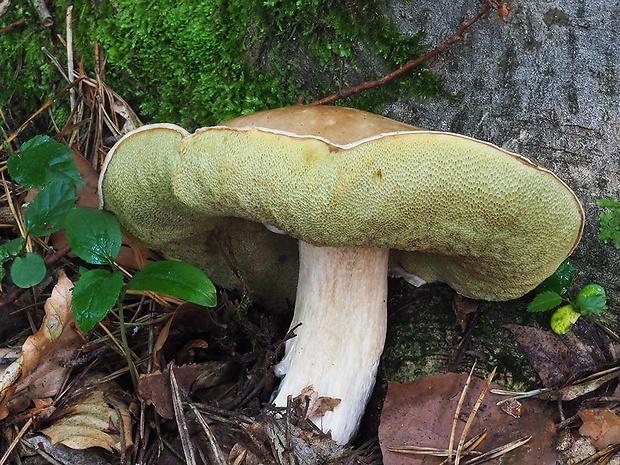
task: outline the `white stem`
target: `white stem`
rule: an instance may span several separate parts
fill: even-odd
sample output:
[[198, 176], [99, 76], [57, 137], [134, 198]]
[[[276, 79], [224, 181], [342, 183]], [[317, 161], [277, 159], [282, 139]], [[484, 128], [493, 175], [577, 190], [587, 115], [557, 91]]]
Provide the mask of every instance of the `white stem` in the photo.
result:
[[388, 249], [344, 248], [316, 247], [300, 241], [300, 268], [295, 310], [291, 328], [303, 324], [295, 330], [296, 336], [286, 343], [285, 357], [276, 367], [276, 374], [284, 377], [274, 403], [278, 406], [286, 406], [288, 395], [297, 396], [305, 388], [311, 385], [318, 396], [341, 399], [340, 403], [334, 410], [312, 420], [325, 432], [331, 431], [332, 438], [341, 445], [347, 443], [355, 433], [361, 420], [366, 404], [374, 386], [376, 373], [385, 340], [387, 324], [387, 285]]

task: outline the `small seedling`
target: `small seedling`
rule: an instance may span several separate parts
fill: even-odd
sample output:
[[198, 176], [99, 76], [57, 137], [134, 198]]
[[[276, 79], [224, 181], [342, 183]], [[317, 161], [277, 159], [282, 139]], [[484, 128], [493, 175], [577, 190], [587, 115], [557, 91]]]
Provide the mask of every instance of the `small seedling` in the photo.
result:
[[74, 254], [89, 264], [106, 266], [110, 268], [80, 269], [80, 279], [76, 282], [72, 295], [72, 307], [79, 327], [87, 334], [116, 305], [121, 309], [126, 291], [150, 291], [180, 298], [201, 305], [211, 307], [216, 305], [215, 287], [202, 271], [187, 263], [171, 261], [162, 261], [149, 264], [125, 283], [123, 275], [114, 262], [121, 247], [122, 238], [120, 225], [114, 216], [106, 211], [76, 207], [77, 188], [83, 184], [70, 148], [61, 144], [46, 136], [36, 136], [21, 146], [19, 154], [11, 156], [7, 162], [7, 169], [13, 180], [28, 189], [38, 189], [38, 194], [23, 213], [25, 236], [0, 245], [0, 280], [4, 277], [4, 264], [10, 269], [10, 277], [16, 286], [25, 288], [40, 284], [47, 272], [44, 260], [39, 254], [27, 249], [27, 238], [47, 236], [61, 229], [65, 229], [69, 246]]
[[574, 299], [571, 299], [568, 292], [574, 276], [574, 269], [567, 258], [554, 273], [536, 288], [537, 295], [528, 306], [527, 311], [536, 313], [554, 310], [550, 320], [550, 326], [555, 333], [563, 335], [569, 332], [572, 327], [581, 316], [593, 320], [598, 315], [607, 309], [606, 301], [607, 297], [605, 290], [602, 286], [592, 283], [585, 286], [578, 292]]

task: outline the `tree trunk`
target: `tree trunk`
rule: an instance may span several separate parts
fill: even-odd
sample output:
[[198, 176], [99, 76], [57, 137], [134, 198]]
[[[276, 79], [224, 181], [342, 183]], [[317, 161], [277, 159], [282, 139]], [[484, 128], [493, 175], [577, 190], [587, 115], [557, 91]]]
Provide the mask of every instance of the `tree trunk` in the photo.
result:
[[[619, 96], [620, 50], [618, 44], [620, 25], [620, 5], [616, 2], [562, 0], [534, 1], [516, 0], [508, 17], [504, 21], [492, 10], [468, 31], [462, 40], [430, 64], [433, 71], [442, 77], [445, 89], [456, 98], [419, 101], [403, 99], [387, 107], [387, 116], [426, 128], [456, 132], [491, 142], [524, 155], [555, 172], [576, 192], [586, 211], [587, 222], [582, 242], [573, 257], [578, 283], [596, 282], [607, 286], [617, 304], [620, 287], [620, 252], [598, 240], [598, 217], [601, 210], [595, 205], [598, 198], [612, 196], [620, 199], [620, 100]], [[430, 44], [440, 43], [454, 32], [462, 21], [472, 16], [480, 6], [479, 1], [467, 0], [463, 3], [444, 0], [401, 1], [390, 0], [384, 9], [403, 32], [413, 34], [421, 29], [427, 32]]]

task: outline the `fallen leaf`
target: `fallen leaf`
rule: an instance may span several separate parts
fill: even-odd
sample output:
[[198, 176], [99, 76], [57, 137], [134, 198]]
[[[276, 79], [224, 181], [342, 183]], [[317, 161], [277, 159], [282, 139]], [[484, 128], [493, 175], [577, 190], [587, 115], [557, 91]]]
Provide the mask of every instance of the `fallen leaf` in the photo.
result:
[[530, 362], [539, 375], [545, 387], [557, 388], [564, 385], [578, 378], [582, 378], [588, 374], [596, 371], [603, 366], [617, 363], [618, 346], [601, 330], [595, 325], [581, 318], [567, 335], [560, 336], [552, 332], [525, 326], [511, 325], [505, 325], [513, 334], [526, 353]]
[[158, 414], [164, 418], [169, 419], [174, 418], [169, 370], [173, 369], [180, 391], [187, 393], [193, 393], [200, 389], [204, 389], [221, 384], [230, 379], [233, 368], [232, 363], [222, 362], [206, 362], [202, 364], [178, 366], [169, 366], [163, 371], [140, 376], [138, 383], [138, 392], [142, 399], [153, 404]]
[[311, 384], [302, 390], [296, 399], [299, 399], [301, 404], [305, 405], [307, 401], [307, 409], [306, 418], [322, 418], [326, 413], [331, 411], [341, 403], [341, 399], [337, 398], [319, 396]]
[[132, 431], [131, 416], [127, 407], [120, 397], [112, 383], [98, 386], [83, 396], [79, 396], [72, 401], [70, 405], [56, 411], [52, 418], [53, 424], [41, 431], [54, 443], [60, 443], [73, 449], [86, 449], [92, 447], [99, 447], [110, 451], [120, 451], [132, 445]]
[[[454, 415], [467, 375], [449, 373], [420, 379], [407, 383], [390, 383], [383, 408], [379, 430], [379, 439], [385, 465], [439, 465], [446, 457], [432, 457], [392, 452], [388, 448], [402, 446], [420, 446], [447, 449], [452, 428]], [[526, 436], [533, 436], [528, 443], [510, 452], [501, 458], [501, 464], [519, 464], [556, 465], [556, 455], [553, 445], [555, 430], [553, 418], [554, 408], [544, 402], [533, 399], [522, 400], [521, 418], [515, 418], [503, 412], [496, 403], [504, 397], [487, 393], [470, 429], [468, 439], [476, 434], [486, 432], [488, 436], [476, 450], [485, 452]], [[457, 444], [468, 416], [486, 381], [473, 377], [458, 421], [455, 444]], [[500, 386], [493, 382], [490, 388], [495, 389]], [[486, 463], [498, 464], [499, 458]]]
[[570, 351], [563, 341], [561, 337], [550, 331], [546, 331], [527, 326], [513, 325], [506, 325], [506, 328], [512, 332], [515, 338], [526, 353], [529, 361], [538, 374], [544, 387], [558, 387], [564, 385], [569, 379], [572, 373], [570, 368], [571, 360], [571, 355]]
[[577, 412], [583, 423], [579, 430], [581, 435], [589, 438], [596, 449], [600, 450], [611, 444], [620, 443], [620, 417], [612, 411], [608, 409], [583, 409]]
[[51, 295], [44, 304], [45, 315], [40, 328], [37, 333], [27, 338], [22, 347], [22, 358], [13, 363], [8, 370], [19, 368], [19, 377], [15, 378], [11, 388], [5, 391], [5, 396], [0, 402], [0, 418], [4, 418], [8, 415], [9, 411], [16, 412], [22, 411], [30, 401], [41, 398], [54, 397], [58, 392], [64, 382], [68, 370], [67, 365], [75, 356], [82, 344], [83, 338], [77, 326], [70, 304], [73, 284], [64, 273], [61, 273]]

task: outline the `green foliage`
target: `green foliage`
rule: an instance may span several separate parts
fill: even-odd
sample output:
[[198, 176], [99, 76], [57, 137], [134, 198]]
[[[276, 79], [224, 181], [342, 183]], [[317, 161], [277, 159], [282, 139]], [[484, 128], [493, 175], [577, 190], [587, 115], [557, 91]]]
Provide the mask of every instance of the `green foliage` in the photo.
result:
[[[58, 71], [42, 51], [42, 46], [49, 50], [54, 50], [57, 44], [56, 31], [52, 28], [41, 27], [39, 18], [31, 2], [12, 2], [7, 11], [2, 17], [2, 25], [5, 26], [21, 19], [26, 20], [21, 26], [9, 32], [0, 34], [0, 108], [7, 119], [13, 123], [21, 123], [66, 84]], [[51, 125], [44, 124], [42, 118], [38, 118], [34, 123], [34, 130], [43, 133], [51, 129]], [[51, 112], [55, 112], [57, 107], [54, 105]]]
[[26, 188], [44, 189], [51, 184], [64, 185], [78, 187], [84, 184], [77, 167], [72, 156], [73, 151], [68, 147], [59, 143], [47, 136], [38, 135], [23, 144], [18, 154], [10, 157], [7, 163], [7, 167], [13, 179]]
[[597, 199], [597, 204], [600, 208], [605, 209], [605, 212], [601, 213], [599, 219], [599, 239], [606, 244], [611, 242], [616, 249], [620, 249], [620, 201], [613, 198]]
[[35, 236], [43, 236], [48, 235], [61, 229], [64, 220], [68, 213], [72, 210], [77, 199], [77, 195], [75, 186], [59, 183], [50, 185], [36, 195], [35, 199], [28, 207], [24, 214], [24, 225], [29, 234]]
[[212, 282], [205, 276], [203, 272], [194, 266], [183, 262], [163, 260], [149, 264], [133, 276], [127, 286], [127, 290], [152, 291], [173, 296], [205, 306], [212, 307], [216, 305], [216, 291]]
[[581, 289], [574, 300], [574, 304], [578, 309], [580, 313], [584, 315], [595, 314], [599, 314], [606, 310], [607, 308], [606, 302], [607, 298], [605, 289], [600, 285], [592, 283], [585, 286]]
[[[86, 333], [106, 316], [110, 309], [117, 303], [121, 305], [127, 289], [153, 291], [184, 299], [201, 305], [212, 306], [216, 304], [215, 288], [203, 272], [188, 264], [168, 261], [154, 263], [146, 267], [125, 285], [120, 271], [115, 268], [114, 260], [120, 249], [122, 240], [120, 225], [114, 216], [105, 211], [75, 207], [77, 187], [81, 182], [74, 159], [70, 156], [71, 150], [46, 137], [38, 136], [22, 145], [20, 154], [12, 156], [7, 163], [9, 173], [14, 179], [41, 190], [24, 213], [24, 225], [29, 235], [47, 235], [62, 228], [66, 229], [67, 243], [78, 257], [91, 265], [110, 265], [114, 270], [80, 268], [80, 278], [75, 285], [72, 297], [72, 307], [79, 326]], [[15, 285], [24, 288], [39, 284], [47, 272], [43, 257], [33, 252], [25, 252], [26, 239], [20, 238], [0, 246], [0, 264], [12, 261], [11, 277]]]
[[581, 316], [581, 314], [575, 311], [572, 305], [568, 304], [556, 309], [553, 313], [550, 319], [550, 327], [556, 334], [563, 335], [567, 334]]
[[116, 303], [123, 286], [123, 277], [121, 272], [117, 271], [112, 272], [102, 269], [96, 269], [88, 270], [82, 267], [80, 270], [80, 278], [75, 285], [72, 292], [72, 308], [80, 329], [85, 333], [90, 332], [94, 326], [102, 320]]
[[561, 296], [565, 295], [568, 291], [572, 283], [574, 275], [574, 268], [569, 258], [566, 258], [552, 275], [539, 284], [535, 290], [538, 294], [550, 291], [560, 295]]
[[75, 208], [67, 215], [65, 223], [67, 235], [67, 243], [75, 254], [89, 263], [101, 265], [113, 265], [114, 260], [119, 253], [122, 242], [122, 237], [119, 223], [113, 215], [105, 211], [85, 208]]
[[596, 323], [595, 316], [607, 309], [606, 302], [607, 298], [605, 290], [602, 286], [592, 283], [585, 286], [578, 292], [574, 300], [570, 299], [567, 294], [574, 275], [574, 270], [567, 258], [559, 267], [553, 275], [548, 278], [535, 289], [536, 295], [527, 307], [527, 311], [534, 313], [555, 310], [550, 319], [550, 326], [553, 331], [561, 335], [566, 334], [581, 316], [588, 318]]
[[536, 295], [536, 296], [528, 306], [526, 311], [533, 313], [545, 312], [557, 307], [563, 302], [562, 296], [556, 292], [550, 291], [545, 291]]
[[47, 270], [43, 258], [35, 253], [29, 252], [21, 256], [15, 257], [11, 270], [11, 278], [16, 286], [23, 288], [27, 288], [40, 283], [45, 276]]

